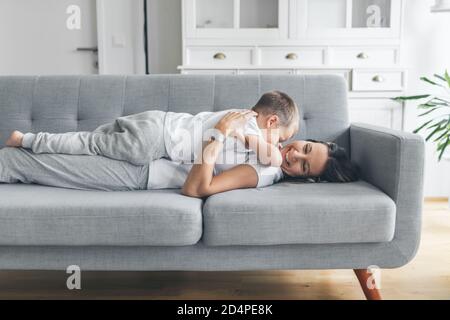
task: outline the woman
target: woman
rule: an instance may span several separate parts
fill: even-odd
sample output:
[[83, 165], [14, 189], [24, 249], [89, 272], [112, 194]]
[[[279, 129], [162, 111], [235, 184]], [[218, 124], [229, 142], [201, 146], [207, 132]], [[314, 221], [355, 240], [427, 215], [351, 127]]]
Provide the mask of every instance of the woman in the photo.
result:
[[[182, 194], [194, 197], [203, 197], [233, 189], [261, 187], [275, 183], [285, 177], [312, 177], [335, 182], [353, 181], [357, 179], [356, 171], [345, 154], [345, 150], [334, 144], [314, 141], [296, 141], [280, 149], [283, 160], [281, 168], [262, 166], [256, 163], [241, 164], [230, 167], [216, 163], [223, 148], [223, 141], [211, 139], [205, 147], [200, 159], [193, 165], [179, 164], [166, 159], [156, 160], [147, 165], [134, 165], [128, 162], [116, 160], [100, 156], [53, 154], [35, 154], [22, 148], [5, 148], [0, 150], [0, 183], [32, 183], [67, 188], [105, 190], [109, 191], [120, 190], [138, 190], [182, 187]], [[228, 138], [244, 127], [249, 114], [238, 112], [229, 112], [216, 124], [215, 128]]]
[[[258, 165], [244, 164], [238, 165], [219, 174], [214, 176], [215, 163], [223, 147], [223, 143], [219, 141], [211, 141], [205, 146], [201, 161], [196, 162], [190, 171], [182, 189], [183, 194], [195, 197], [204, 197], [217, 193], [235, 189], [244, 188], [263, 187], [277, 182], [283, 178], [310, 178], [332, 182], [350, 182], [358, 179], [357, 168], [349, 160], [344, 149], [333, 143], [327, 143], [313, 140], [305, 141], [295, 141], [280, 149], [283, 161], [280, 168], [266, 167]], [[215, 128], [227, 137], [233, 135], [234, 131], [244, 119], [246, 115], [236, 112], [230, 112], [218, 122]]]

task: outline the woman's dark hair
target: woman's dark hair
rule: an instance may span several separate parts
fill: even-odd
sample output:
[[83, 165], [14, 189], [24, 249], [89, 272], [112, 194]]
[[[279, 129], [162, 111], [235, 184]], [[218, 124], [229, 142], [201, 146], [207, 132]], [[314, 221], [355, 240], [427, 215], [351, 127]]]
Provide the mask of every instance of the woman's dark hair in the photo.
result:
[[360, 175], [358, 166], [350, 160], [345, 149], [341, 147], [335, 143], [331, 143], [309, 139], [307, 141], [315, 143], [319, 143], [323, 144], [328, 147], [328, 159], [326, 163], [325, 168], [321, 175], [316, 177], [300, 177], [305, 178], [315, 181], [314, 182], [328, 181], [326, 182], [351, 182], [359, 180]]

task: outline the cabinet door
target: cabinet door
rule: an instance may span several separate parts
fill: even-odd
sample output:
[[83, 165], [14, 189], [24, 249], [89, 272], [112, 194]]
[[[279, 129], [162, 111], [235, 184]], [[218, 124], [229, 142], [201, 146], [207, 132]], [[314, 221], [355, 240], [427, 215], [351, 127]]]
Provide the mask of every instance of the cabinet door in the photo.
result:
[[402, 7], [402, 0], [298, 0], [296, 12], [297, 12], [297, 19], [298, 37], [303, 38], [327, 37], [332, 38], [355, 38], [359, 37], [380, 38], [398, 38], [400, 35], [400, 23]]
[[387, 99], [363, 99], [353, 98], [348, 100], [350, 121], [353, 122], [358, 122], [381, 126], [393, 129], [402, 130], [403, 104]]
[[183, 13], [186, 35], [187, 38], [261, 38], [269, 38], [280, 39], [287, 38], [288, 20], [288, 0], [183, 0]]

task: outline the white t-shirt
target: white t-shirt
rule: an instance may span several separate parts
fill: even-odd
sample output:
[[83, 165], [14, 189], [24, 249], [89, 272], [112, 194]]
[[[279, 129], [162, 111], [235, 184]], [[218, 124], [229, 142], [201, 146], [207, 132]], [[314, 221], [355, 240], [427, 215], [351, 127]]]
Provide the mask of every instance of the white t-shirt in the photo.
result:
[[[192, 167], [192, 164], [177, 163], [164, 158], [162, 158], [151, 162], [149, 166], [149, 175], [147, 189], [162, 189], [181, 188], [184, 184], [189, 172]], [[258, 183], [256, 187], [259, 188], [271, 185], [279, 181], [283, 178], [282, 170], [278, 167], [274, 167], [264, 166], [260, 164], [253, 164], [249, 163], [256, 171], [258, 178]], [[231, 168], [233, 166], [216, 164], [214, 171], [214, 175], [216, 175]]]
[[[231, 109], [217, 112], [203, 112], [196, 114], [167, 112], [164, 125], [164, 138], [167, 154], [169, 160], [165, 158], [153, 161], [149, 165], [149, 170], [148, 189], [161, 189], [180, 188], [182, 187], [195, 160], [202, 151], [203, 147], [208, 141], [211, 134], [207, 131], [214, 128], [218, 121], [229, 111], [246, 111], [242, 109]], [[233, 137], [227, 137], [224, 142], [224, 146], [217, 159], [214, 171], [214, 175], [244, 163], [252, 166], [256, 171], [258, 178], [258, 182], [257, 187], [264, 187], [275, 183], [282, 179], [283, 175], [281, 169], [277, 167], [264, 166], [258, 163], [256, 153], [252, 150], [246, 148], [244, 143]], [[251, 117], [247, 122], [242, 133], [246, 136], [253, 135], [263, 137], [262, 132], [258, 125], [255, 117]]]
[[[212, 131], [214, 127], [225, 114], [230, 111], [246, 111], [242, 109], [232, 109], [216, 112], [201, 112], [197, 114], [167, 112], [164, 125], [164, 140], [168, 158], [173, 161], [191, 164], [198, 159], [203, 147], [209, 139]], [[227, 138], [224, 143], [224, 147], [217, 160], [217, 164], [224, 164], [231, 165], [242, 164], [246, 160], [248, 150], [243, 143], [235, 138]], [[262, 131], [258, 126], [255, 116], [248, 120], [243, 132], [245, 136], [252, 135], [262, 136]]]

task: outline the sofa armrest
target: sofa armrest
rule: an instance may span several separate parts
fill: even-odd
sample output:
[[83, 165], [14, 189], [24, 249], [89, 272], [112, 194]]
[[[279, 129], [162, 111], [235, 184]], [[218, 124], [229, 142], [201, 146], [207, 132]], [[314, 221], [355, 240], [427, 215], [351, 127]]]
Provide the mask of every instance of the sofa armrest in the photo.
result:
[[405, 264], [413, 258], [418, 248], [420, 240], [421, 219], [423, 196], [423, 183], [425, 144], [422, 137], [416, 134], [365, 124], [351, 124], [350, 133], [351, 159], [360, 166], [362, 179], [379, 188], [393, 199], [396, 204], [396, 222], [393, 243], [399, 249]]

